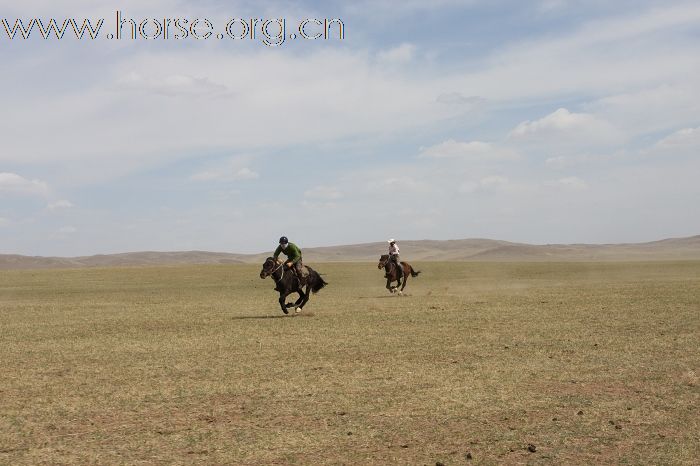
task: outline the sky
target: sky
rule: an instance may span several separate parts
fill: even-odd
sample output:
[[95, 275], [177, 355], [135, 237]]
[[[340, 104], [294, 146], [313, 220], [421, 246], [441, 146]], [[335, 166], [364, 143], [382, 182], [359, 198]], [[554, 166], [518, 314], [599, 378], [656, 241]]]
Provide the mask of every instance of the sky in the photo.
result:
[[[200, 250], [251, 253], [273, 250], [281, 234], [302, 247], [396, 240], [486, 238], [539, 244], [639, 242], [700, 234], [700, 4], [696, 1], [509, 0], [197, 1], [0, 0], [0, 103], [0, 254], [71, 256], [150, 250], [165, 251]], [[156, 22], [179, 19], [212, 23], [212, 36], [206, 39], [163, 37], [112, 40], [118, 7], [123, 18], [144, 22], [144, 36], [157, 36]], [[105, 19], [97, 39], [76, 39], [69, 28], [63, 38], [43, 39], [36, 28], [28, 39], [7, 36], [18, 18], [28, 25], [32, 20]], [[305, 19], [341, 19], [345, 37], [332, 25], [328, 39], [307, 40], [299, 36], [298, 25]], [[255, 37], [246, 36], [241, 21], [232, 23], [231, 38], [222, 33], [228, 21], [256, 18]], [[274, 46], [266, 45], [260, 27], [266, 23]], [[323, 29], [311, 21], [305, 30], [310, 35]], [[284, 18], [285, 41], [275, 36]], [[194, 29], [202, 37], [208, 28]]]

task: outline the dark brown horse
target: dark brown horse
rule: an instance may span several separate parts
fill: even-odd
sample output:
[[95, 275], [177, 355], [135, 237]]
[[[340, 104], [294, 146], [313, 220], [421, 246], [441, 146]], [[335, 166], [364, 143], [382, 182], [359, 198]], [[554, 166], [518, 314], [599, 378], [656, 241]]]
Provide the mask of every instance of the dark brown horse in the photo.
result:
[[[301, 312], [302, 308], [308, 301], [312, 292], [315, 293], [319, 291], [328, 284], [318, 273], [310, 267], [306, 266], [308, 270], [308, 274], [305, 285], [302, 285], [293, 270], [287, 268], [282, 261], [269, 257], [264, 262], [260, 275], [261, 280], [271, 275], [275, 283], [275, 290], [280, 293], [279, 301], [282, 311], [288, 315], [288, 309], [293, 307], [297, 313]], [[286, 296], [296, 293], [300, 296], [294, 303], [286, 303]]]
[[[413, 270], [411, 265], [406, 262], [401, 262], [402, 275], [398, 276], [398, 269], [394, 261], [390, 260], [389, 255], [381, 255], [378, 264], [378, 269], [384, 268], [387, 280], [386, 287], [391, 293], [395, 293], [397, 289], [400, 296], [405, 287], [408, 276], [416, 277], [422, 272]], [[391, 285], [392, 282], [398, 282], [396, 286]], [[403, 285], [402, 282], [402, 277], [403, 279]], [[401, 287], [400, 290], [397, 288]]]

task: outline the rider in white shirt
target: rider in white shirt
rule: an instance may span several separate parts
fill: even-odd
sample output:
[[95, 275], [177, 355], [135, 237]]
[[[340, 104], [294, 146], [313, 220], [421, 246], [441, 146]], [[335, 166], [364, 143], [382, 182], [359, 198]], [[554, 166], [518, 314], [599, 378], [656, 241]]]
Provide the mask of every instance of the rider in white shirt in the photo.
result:
[[388, 240], [389, 246], [389, 256], [390, 260], [396, 264], [399, 278], [403, 273], [402, 267], [400, 263], [400, 249], [393, 238]]

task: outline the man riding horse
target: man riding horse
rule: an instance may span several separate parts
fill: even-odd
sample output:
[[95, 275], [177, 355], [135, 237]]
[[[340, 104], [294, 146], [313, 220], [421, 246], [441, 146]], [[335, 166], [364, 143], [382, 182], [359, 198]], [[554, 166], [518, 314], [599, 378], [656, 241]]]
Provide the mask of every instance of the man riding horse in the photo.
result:
[[402, 278], [403, 272], [400, 260], [400, 251], [398, 246], [394, 238], [388, 240], [389, 246], [389, 258], [395, 265], [397, 273], [397, 278]]
[[282, 236], [279, 240], [279, 245], [275, 251], [273, 257], [276, 261], [281, 253], [285, 254], [287, 258], [284, 266], [292, 270], [296, 275], [302, 286], [306, 283], [308, 273], [305, 267], [303, 266], [301, 249], [293, 243], [289, 242], [287, 236]]
[[[275, 290], [280, 293], [279, 300], [280, 306], [284, 314], [288, 314], [288, 308], [294, 308], [298, 314], [308, 301], [311, 293], [316, 293], [327, 285], [318, 272], [309, 267], [303, 266], [301, 250], [298, 246], [288, 241], [287, 237], [283, 236], [279, 241], [279, 245], [274, 253], [274, 257], [268, 257], [264, 263], [260, 275], [261, 279], [271, 276], [275, 282]], [[297, 293], [299, 297], [294, 303], [286, 303], [286, 297], [293, 293]], [[288, 259], [282, 263], [278, 260], [279, 254], [285, 254]], [[286, 273], [287, 269], [292, 273]]]
[[[378, 269], [384, 268], [385, 272], [386, 284], [386, 288], [392, 293], [398, 292], [400, 296], [405, 288], [408, 277], [417, 277], [421, 271], [415, 271], [411, 265], [405, 262], [401, 262], [400, 257], [400, 250], [394, 239], [389, 239], [389, 254], [381, 255], [377, 265]], [[392, 285], [393, 282], [397, 282], [396, 286]]]

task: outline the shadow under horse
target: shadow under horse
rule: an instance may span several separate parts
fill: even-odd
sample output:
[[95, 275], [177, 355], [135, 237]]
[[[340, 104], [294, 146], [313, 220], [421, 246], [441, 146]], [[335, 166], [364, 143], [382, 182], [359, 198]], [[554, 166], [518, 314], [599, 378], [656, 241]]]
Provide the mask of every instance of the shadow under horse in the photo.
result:
[[[308, 301], [312, 292], [316, 293], [326, 286], [328, 283], [324, 281], [318, 272], [307, 266], [308, 274], [305, 285], [301, 284], [299, 279], [294, 271], [285, 267], [284, 263], [269, 256], [263, 264], [260, 274], [261, 279], [271, 276], [275, 282], [275, 290], [280, 293], [279, 301], [282, 311], [288, 315], [288, 309], [294, 307], [296, 312], [300, 312]], [[299, 297], [294, 303], [286, 303], [287, 296], [294, 293], [298, 293]]]
[[[397, 292], [401, 295], [406, 285], [408, 276], [417, 277], [421, 272], [419, 271], [415, 271], [411, 265], [406, 262], [401, 261], [401, 267], [402, 275], [399, 277], [398, 268], [395, 262], [391, 260], [389, 255], [385, 254], [380, 257], [378, 264], [378, 269], [384, 268], [387, 280], [386, 287], [391, 293], [395, 293], [400, 286], [401, 288]], [[391, 285], [393, 282], [397, 282], [396, 286]]]

